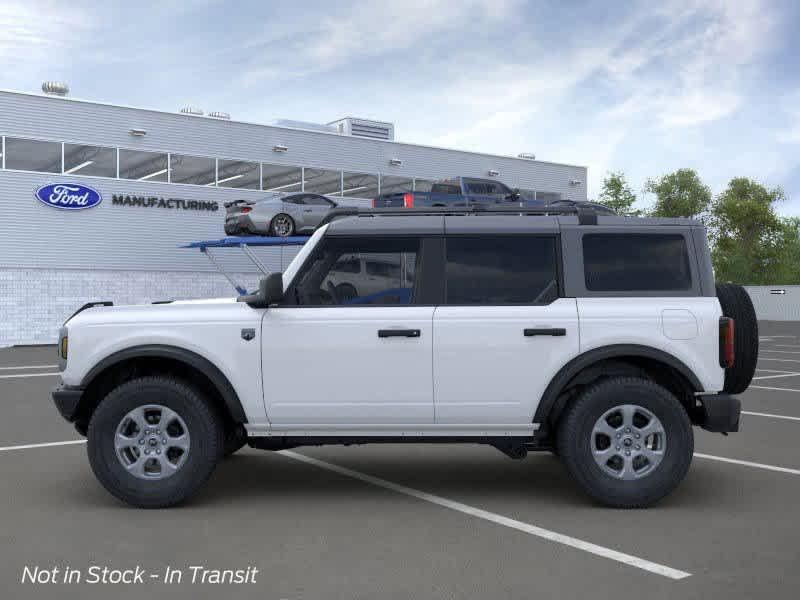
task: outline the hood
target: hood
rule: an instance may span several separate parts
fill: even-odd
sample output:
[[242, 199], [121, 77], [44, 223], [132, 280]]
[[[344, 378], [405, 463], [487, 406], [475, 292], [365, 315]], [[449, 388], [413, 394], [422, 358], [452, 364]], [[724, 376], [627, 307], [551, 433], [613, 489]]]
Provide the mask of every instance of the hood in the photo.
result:
[[109, 303], [88, 305], [77, 312], [64, 323], [71, 326], [90, 324], [95, 325], [162, 323], [166, 325], [184, 322], [205, 323], [203, 322], [237, 321], [250, 318], [257, 313], [245, 303], [237, 302], [235, 297], [223, 298], [169, 301], [147, 304], [114, 306]]

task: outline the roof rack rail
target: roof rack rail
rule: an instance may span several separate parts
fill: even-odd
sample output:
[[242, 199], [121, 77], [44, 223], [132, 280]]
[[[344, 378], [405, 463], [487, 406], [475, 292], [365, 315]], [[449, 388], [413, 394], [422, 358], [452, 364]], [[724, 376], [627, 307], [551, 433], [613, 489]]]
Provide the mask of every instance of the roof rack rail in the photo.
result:
[[558, 215], [577, 215], [580, 225], [596, 225], [598, 215], [617, 215], [614, 211], [600, 204], [588, 203], [574, 203], [576, 204], [533, 207], [518, 207], [496, 206], [490, 207], [476, 206], [470, 207], [384, 208], [341, 207], [333, 209], [322, 219], [318, 227], [322, 226], [341, 218], [356, 216], [431, 216], [454, 215], [533, 215], [537, 216]]

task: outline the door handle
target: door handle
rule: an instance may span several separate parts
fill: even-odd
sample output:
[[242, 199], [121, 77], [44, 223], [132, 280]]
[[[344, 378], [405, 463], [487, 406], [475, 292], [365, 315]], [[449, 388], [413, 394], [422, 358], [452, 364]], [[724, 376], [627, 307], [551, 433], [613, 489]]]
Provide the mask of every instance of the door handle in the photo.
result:
[[523, 333], [525, 337], [540, 336], [551, 336], [558, 337], [566, 335], [566, 328], [526, 328]]
[[417, 329], [379, 329], [378, 332], [378, 338], [400, 337], [404, 337], [417, 338], [421, 336], [421, 330]]

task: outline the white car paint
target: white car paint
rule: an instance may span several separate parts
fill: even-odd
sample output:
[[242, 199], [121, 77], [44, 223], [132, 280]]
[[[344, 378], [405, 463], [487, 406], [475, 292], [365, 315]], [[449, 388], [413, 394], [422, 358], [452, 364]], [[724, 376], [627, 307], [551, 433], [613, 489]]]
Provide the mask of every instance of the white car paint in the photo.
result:
[[[577, 307], [575, 298], [561, 298], [546, 306], [437, 306], [434, 318], [434, 395], [437, 423], [531, 423], [539, 400], [551, 378], [563, 365], [577, 355], [579, 348], [579, 328]], [[524, 337], [525, 328], [565, 328], [567, 335]]]
[[[697, 376], [705, 392], [714, 393], [723, 388], [724, 371], [718, 364], [718, 320], [722, 312], [716, 297], [660, 298], [561, 298], [546, 306], [421, 307], [407, 306], [291, 307], [256, 309], [230, 298], [138, 306], [96, 307], [83, 311], [68, 322], [69, 358], [61, 377], [66, 385], [79, 386], [94, 365], [117, 351], [140, 345], [159, 344], [185, 348], [209, 360], [229, 379], [247, 415], [249, 435], [373, 435], [530, 436], [537, 426], [532, 419], [543, 391], [558, 370], [579, 354], [609, 345], [635, 344], [656, 348], [678, 359]], [[285, 290], [328, 229], [326, 225], [313, 234], [283, 274]], [[378, 338], [378, 329], [420, 329], [419, 338]], [[523, 329], [563, 327], [567, 335], [524, 337]], [[240, 329], [247, 327], [260, 332], [255, 341], [243, 340]]]

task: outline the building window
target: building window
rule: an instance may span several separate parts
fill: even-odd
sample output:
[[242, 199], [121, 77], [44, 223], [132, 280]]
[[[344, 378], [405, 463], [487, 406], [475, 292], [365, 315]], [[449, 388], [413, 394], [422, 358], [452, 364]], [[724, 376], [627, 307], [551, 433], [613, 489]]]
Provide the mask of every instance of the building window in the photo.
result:
[[341, 171], [310, 168], [305, 168], [304, 187], [304, 191], [320, 194], [341, 196]]
[[113, 148], [73, 144], [64, 144], [64, 174], [69, 174], [115, 178], [117, 177], [117, 150]]
[[470, 305], [547, 304], [555, 300], [558, 296], [555, 238], [551, 236], [499, 236], [478, 238], [464, 237], [451, 237], [446, 239], [446, 303], [453, 305]]
[[170, 154], [170, 181], [173, 183], [203, 185], [214, 185], [216, 174], [216, 162], [214, 158], [199, 157], [175, 154]]
[[157, 182], [168, 182], [168, 155], [164, 153], [148, 152], [135, 150], [119, 149], [119, 178], [126, 179]]
[[381, 194], [405, 193], [413, 191], [413, 179], [409, 178], [393, 176], [382, 176], [380, 180], [380, 190]]
[[62, 166], [62, 144], [57, 142], [50, 142], [28, 139], [5, 137], [5, 168], [11, 169], [53, 173], [60, 173]]
[[221, 187], [225, 187], [256, 190], [260, 189], [260, 168], [259, 163], [242, 161], [226, 160], [218, 160], [218, 175], [217, 185]]
[[344, 184], [342, 194], [345, 197], [373, 199], [377, 197], [378, 193], [378, 178], [376, 175], [348, 172], [343, 172], [343, 181]]
[[302, 190], [302, 168], [282, 165], [262, 164], [262, 189], [265, 191], [296, 192]]
[[679, 234], [643, 234], [639, 235], [625, 234], [591, 234], [583, 236], [583, 245], [586, 290], [597, 291], [669, 291], [688, 290], [693, 286], [685, 237]]

